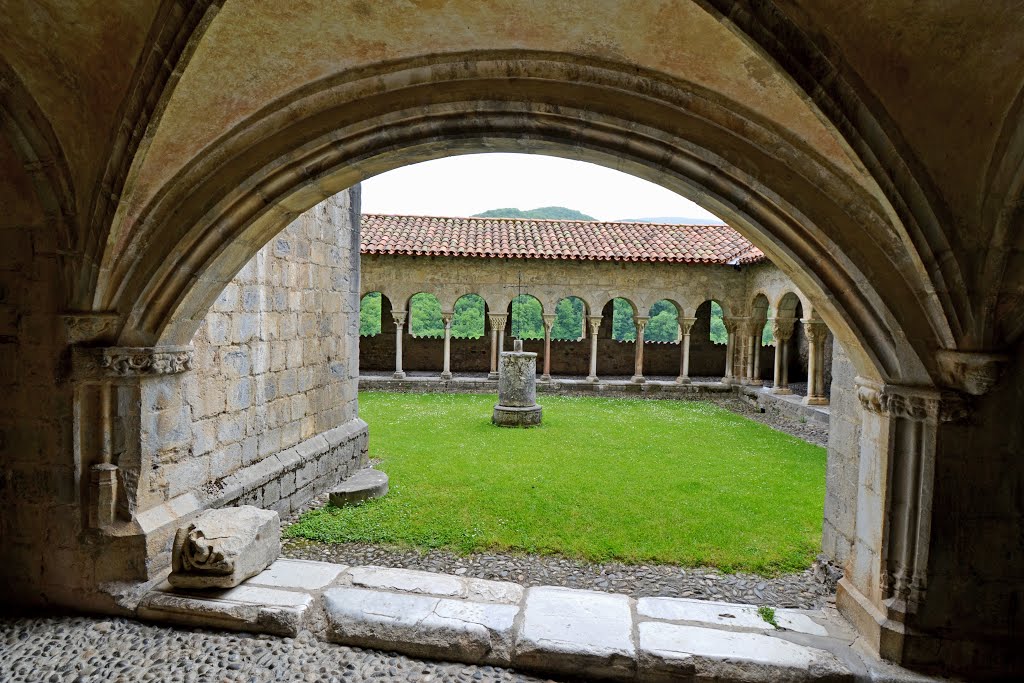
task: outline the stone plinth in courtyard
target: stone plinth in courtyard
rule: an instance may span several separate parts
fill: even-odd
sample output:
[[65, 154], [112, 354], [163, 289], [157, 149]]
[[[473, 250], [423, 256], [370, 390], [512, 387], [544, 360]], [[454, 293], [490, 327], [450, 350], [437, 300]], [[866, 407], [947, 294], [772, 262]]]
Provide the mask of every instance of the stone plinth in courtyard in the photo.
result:
[[495, 425], [506, 427], [530, 427], [540, 425], [542, 417], [542, 407], [536, 404], [536, 353], [522, 351], [522, 341], [516, 339], [513, 352], [502, 352], [501, 357], [501, 368], [499, 378], [499, 400], [494, 409], [492, 421]]

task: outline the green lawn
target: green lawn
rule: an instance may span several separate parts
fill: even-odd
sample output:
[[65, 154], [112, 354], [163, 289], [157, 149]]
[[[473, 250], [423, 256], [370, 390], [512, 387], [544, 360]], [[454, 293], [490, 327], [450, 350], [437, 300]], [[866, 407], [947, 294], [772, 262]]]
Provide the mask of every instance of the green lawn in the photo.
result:
[[504, 429], [489, 424], [495, 395], [401, 394], [364, 391], [359, 396], [361, 417], [370, 424], [370, 451], [390, 477], [390, 495], [352, 509], [327, 508], [307, 513], [286, 535], [328, 542], [365, 541], [452, 549], [463, 552], [497, 549], [557, 554], [592, 560], [715, 566], [727, 571], [751, 571], [766, 574], [807, 568], [820, 546], [826, 451], [705, 402], [695, 402], [543, 396], [544, 422], [538, 429]]

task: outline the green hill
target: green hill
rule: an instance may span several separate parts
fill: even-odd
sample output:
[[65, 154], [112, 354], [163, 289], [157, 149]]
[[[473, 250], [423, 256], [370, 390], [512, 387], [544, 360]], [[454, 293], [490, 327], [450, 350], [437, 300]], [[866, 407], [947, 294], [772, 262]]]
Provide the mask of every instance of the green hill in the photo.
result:
[[597, 219], [572, 209], [558, 206], [548, 206], [525, 211], [515, 208], [504, 208], [489, 210], [475, 215], [472, 217], [493, 218], [512, 218], [574, 220], [592, 221]]

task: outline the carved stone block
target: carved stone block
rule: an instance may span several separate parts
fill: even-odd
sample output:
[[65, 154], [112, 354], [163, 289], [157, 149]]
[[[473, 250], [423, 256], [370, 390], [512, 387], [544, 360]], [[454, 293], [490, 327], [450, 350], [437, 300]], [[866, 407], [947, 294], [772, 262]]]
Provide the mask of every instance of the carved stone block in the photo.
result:
[[271, 564], [280, 554], [280, 520], [277, 512], [249, 506], [207, 510], [187, 526], [179, 528], [175, 537], [172, 554], [172, 572], [167, 579], [175, 588], [230, 588], [259, 573]]

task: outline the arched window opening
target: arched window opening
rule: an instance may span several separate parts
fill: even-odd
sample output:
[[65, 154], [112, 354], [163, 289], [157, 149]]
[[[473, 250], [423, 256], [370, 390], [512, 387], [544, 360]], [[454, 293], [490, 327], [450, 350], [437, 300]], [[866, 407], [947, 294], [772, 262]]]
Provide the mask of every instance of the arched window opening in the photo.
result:
[[711, 317], [709, 333], [710, 341], [716, 344], [728, 344], [728, 335], [723, 318], [724, 316], [722, 307], [717, 301], [711, 300]]
[[382, 327], [381, 322], [382, 300], [382, 296], [380, 292], [370, 292], [363, 296], [360, 302], [360, 307], [359, 318], [360, 322], [359, 333], [360, 337], [374, 337], [381, 333]]
[[511, 321], [511, 336], [522, 339], [544, 339], [544, 328], [541, 303], [536, 298], [530, 295], [523, 294], [516, 297], [510, 305]]
[[556, 306], [555, 312], [556, 318], [552, 328], [551, 339], [563, 341], [577, 341], [586, 336], [585, 309], [584, 302], [579, 297], [571, 296], [560, 300]]
[[410, 334], [414, 337], [444, 337], [444, 325], [441, 314], [440, 303], [435, 295], [427, 293], [417, 293], [411, 297], [409, 308], [409, 326]]
[[645, 329], [645, 342], [673, 343], [679, 341], [679, 315], [677, 307], [671, 302], [667, 300], [660, 300], [651, 306], [649, 320]]
[[637, 336], [634, 318], [634, 309], [631, 303], [627, 299], [621, 298], [615, 298], [613, 301], [613, 319], [612, 338], [617, 341], [635, 341]]
[[[766, 321], [762, 330], [761, 341], [761, 346], [775, 346], [775, 339], [772, 330], [772, 325], [770, 320]], [[769, 318], [771, 317], [769, 310]]]
[[761, 323], [761, 330], [759, 346], [768, 346], [772, 345], [772, 336], [770, 324], [768, 322], [770, 317], [769, 302], [767, 298], [764, 294], [758, 294], [753, 300], [751, 308], [751, 319], [753, 324]]
[[486, 305], [483, 298], [475, 294], [468, 294], [459, 298], [455, 303], [452, 324], [452, 337], [460, 339], [477, 339], [484, 336]]

